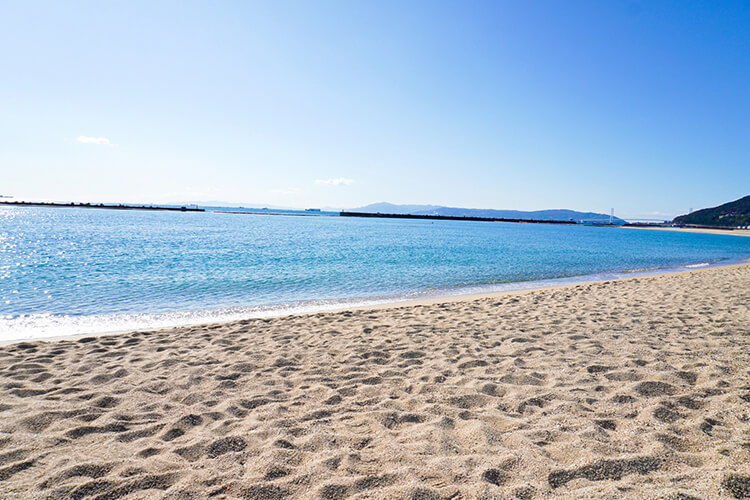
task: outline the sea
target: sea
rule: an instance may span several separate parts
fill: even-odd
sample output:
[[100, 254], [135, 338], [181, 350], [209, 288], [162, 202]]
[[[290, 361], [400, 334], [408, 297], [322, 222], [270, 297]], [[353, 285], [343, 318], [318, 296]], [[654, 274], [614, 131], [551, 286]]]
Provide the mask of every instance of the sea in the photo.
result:
[[247, 210], [212, 207], [201, 213], [0, 206], [0, 341], [140, 330], [311, 312], [418, 299], [533, 288], [750, 261], [750, 237], [586, 226], [467, 221], [352, 218], [324, 212], [287, 212], [257, 210], [258, 214], [239, 213]]

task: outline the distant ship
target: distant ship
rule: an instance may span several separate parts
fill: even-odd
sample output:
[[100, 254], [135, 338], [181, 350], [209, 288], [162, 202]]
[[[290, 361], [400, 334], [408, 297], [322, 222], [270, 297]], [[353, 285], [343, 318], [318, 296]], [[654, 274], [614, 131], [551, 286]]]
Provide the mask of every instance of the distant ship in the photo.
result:
[[309, 208], [304, 210], [306, 211], [304, 212], [321, 212], [321, 209], [313, 208]]

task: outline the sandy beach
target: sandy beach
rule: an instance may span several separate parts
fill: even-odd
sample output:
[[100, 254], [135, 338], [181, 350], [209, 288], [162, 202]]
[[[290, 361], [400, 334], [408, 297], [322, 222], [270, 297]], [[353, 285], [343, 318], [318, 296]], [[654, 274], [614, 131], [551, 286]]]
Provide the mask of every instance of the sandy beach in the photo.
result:
[[520, 499], [553, 498], [745, 498], [750, 496], [750, 264], [428, 304], [327, 313], [48, 342], [26, 342], [0, 347], [0, 499], [224, 498], [273, 499], [287, 498]]
[[745, 236], [750, 236], [750, 230], [744, 229], [725, 230], [721, 229], [695, 228], [679, 227], [642, 227], [622, 226], [623, 229], [635, 229], [663, 231], [668, 231], [688, 233], [718, 234], [722, 235]]

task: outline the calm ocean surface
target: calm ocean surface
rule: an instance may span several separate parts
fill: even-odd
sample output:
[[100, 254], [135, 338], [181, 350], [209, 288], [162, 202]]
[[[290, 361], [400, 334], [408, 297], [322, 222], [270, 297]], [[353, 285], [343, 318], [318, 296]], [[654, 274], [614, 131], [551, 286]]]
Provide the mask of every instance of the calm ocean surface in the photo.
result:
[[297, 217], [196, 213], [0, 207], [0, 340], [161, 327], [338, 308], [345, 304], [362, 304], [427, 296], [480, 292], [532, 286], [528, 282], [563, 278], [608, 279], [628, 271], [697, 266], [750, 259], [750, 237], [592, 227], [473, 222], [343, 218], [321, 216]]

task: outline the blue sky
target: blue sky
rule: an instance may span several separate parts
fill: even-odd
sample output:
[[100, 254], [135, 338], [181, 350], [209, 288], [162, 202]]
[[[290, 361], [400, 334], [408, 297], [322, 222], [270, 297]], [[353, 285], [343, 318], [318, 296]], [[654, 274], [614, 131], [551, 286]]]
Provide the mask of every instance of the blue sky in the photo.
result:
[[379, 201], [472, 207], [525, 209], [568, 208], [615, 213], [628, 217], [666, 217], [750, 194], [750, 6], [747, 2], [633, 2], [615, 1], [464, 2], [412, 1], [270, 2], [3, 2], [0, 6], [0, 194], [29, 199], [146, 202], [224, 200], [252, 205], [353, 207]]

